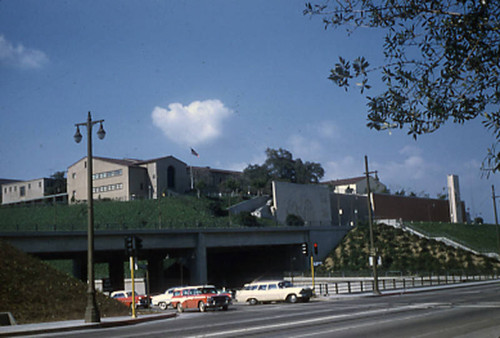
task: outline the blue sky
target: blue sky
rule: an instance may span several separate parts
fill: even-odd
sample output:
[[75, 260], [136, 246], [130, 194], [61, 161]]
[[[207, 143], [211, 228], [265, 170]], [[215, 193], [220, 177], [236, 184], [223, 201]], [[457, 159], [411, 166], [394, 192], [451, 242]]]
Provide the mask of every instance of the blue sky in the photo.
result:
[[[482, 178], [479, 168], [493, 137], [476, 120], [463, 125], [448, 124], [436, 133], [414, 140], [403, 130], [377, 132], [366, 128], [367, 107], [365, 97], [354, 89], [346, 93], [327, 79], [329, 71], [340, 55], [350, 59], [363, 55], [373, 64], [382, 63], [381, 34], [375, 31], [359, 30], [349, 37], [344, 31], [324, 30], [321, 19], [302, 16], [305, 1], [43, 1], [5, 0], [0, 2], [0, 178], [31, 179], [49, 176], [56, 171], [64, 170], [86, 154], [86, 145], [73, 142], [74, 123], [84, 122], [89, 110], [95, 119], [104, 119], [107, 133], [105, 140], [94, 139], [94, 154], [107, 157], [148, 159], [172, 155], [191, 165], [240, 170], [251, 164], [263, 164], [266, 148], [284, 148], [303, 160], [320, 162], [326, 172], [324, 180], [361, 176], [364, 171], [364, 155], [369, 156], [370, 170], [378, 170], [380, 179], [393, 191], [404, 189], [436, 197], [446, 186], [446, 174], [459, 175], [461, 195], [472, 216], [482, 216], [486, 221], [493, 222], [491, 187], [494, 183], [500, 195], [499, 175]], [[373, 89], [367, 94], [376, 95], [380, 83], [372, 78]], [[190, 155], [190, 146], [200, 154], [199, 158]]]

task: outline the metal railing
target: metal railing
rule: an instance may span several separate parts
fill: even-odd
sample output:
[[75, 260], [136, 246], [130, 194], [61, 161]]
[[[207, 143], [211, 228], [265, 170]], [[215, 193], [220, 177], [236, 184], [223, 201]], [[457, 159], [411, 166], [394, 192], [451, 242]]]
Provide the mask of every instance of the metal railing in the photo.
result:
[[[396, 290], [404, 290], [414, 288], [427, 287], [456, 284], [478, 281], [496, 280], [500, 279], [498, 275], [453, 275], [449, 275], [390, 277], [380, 277], [378, 280], [378, 286], [380, 291]], [[372, 277], [343, 278], [331, 277], [320, 277], [315, 279], [315, 291], [316, 295], [327, 296], [343, 294], [354, 294], [374, 292], [374, 281]], [[293, 277], [285, 277], [286, 280], [292, 281], [295, 286], [312, 286], [312, 281], [310, 277]]]

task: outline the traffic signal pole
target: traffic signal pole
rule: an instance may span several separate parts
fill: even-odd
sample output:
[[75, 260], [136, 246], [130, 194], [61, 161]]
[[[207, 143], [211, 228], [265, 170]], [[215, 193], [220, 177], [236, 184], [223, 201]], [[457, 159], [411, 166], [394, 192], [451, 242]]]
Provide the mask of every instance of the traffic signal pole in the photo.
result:
[[132, 301], [131, 305], [132, 313], [132, 317], [134, 318], [138, 317], [136, 315], [136, 311], [135, 292], [135, 281], [134, 274], [135, 266], [134, 257], [132, 254], [130, 257], [131, 282], [132, 294]]
[[[125, 239], [125, 249], [126, 253], [130, 258], [131, 283], [132, 293], [132, 301], [131, 303], [132, 317], [135, 318], [137, 317], [136, 312], [135, 288], [135, 278], [134, 274], [135, 268], [134, 256], [138, 256], [139, 252], [142, 248], [142, 239], [136, 236], [126, 236]], [[149, 285], [148, 287], [148, 294], [149, 292]], [[149, 303], [149, 296], [148, 301]]]
[[[312, 280], [312, 285], [313, 291], [315, 286], [314, 271], [314, 257], [313, 250], [309, 250], [309, 243], [307, 242], [303, 242], [301, 246], [302, 250], [302, 254], [307, 257], [307, 256], [310, 257], [310, 264]], [[315, 245], [314, 249], [317, 250], [317, 243], [315, 243]]]
[[314, 262], [313, 253], [311, 252], [310, 260], [311, 268], [312, 284], [312, 288], [314, 292], [315, 289], [315, 281], [314, 266]]

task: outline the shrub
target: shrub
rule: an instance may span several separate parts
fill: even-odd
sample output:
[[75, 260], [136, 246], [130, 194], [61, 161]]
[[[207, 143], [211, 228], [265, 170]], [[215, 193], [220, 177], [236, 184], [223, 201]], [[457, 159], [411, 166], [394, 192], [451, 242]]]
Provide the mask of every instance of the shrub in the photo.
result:
[[220, 199], [219, 200], [213, 201], [209, 202], [208, 207], [213, 216], [218, 217], [223, 217], [228, 215], [228, 211], [222, 208]]
[[236, 218], [237, 222], [244, 226], [251, 227], [255, 226], [259, 226], [259, 223], [256, 217], [254, 216], [249, 212], [244, 211], [244, 212], [239, 213]]
[[299, 216], [294, 214], [288, 214], [285, 221], [286, 223], [286, 225], [293, 226], [303, 226], [305, 223], [303, 219]]

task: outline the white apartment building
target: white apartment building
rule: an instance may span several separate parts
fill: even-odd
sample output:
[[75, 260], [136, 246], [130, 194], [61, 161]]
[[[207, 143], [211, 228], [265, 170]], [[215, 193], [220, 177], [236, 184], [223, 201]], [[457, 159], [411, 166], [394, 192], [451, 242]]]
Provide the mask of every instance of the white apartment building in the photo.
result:
[[[321, 183], [326, 184], [332, 187], [334, 193], [343, 194], [366, 194], [367, 192], [366, 176], [357, 177], [344, 179], [334, 180]], [[370, 188], [371, 193], [380, 193], [384, 192], [388, 189], [384, 184], [380, 182], [377, 176], [373, 177], [369, 176]]]
[[18, 203], [37, 201], [45, 198], [47, 194], [47, 188], [51, 187], [54, 181], [53, 179], [47, 178], [41, 178], [25, 181], [17, 181], [13, 182], [5, 183], [1, 185], [2, 195], [2, 205]]
[[[145, 161], [133, 159], [116, 159], [93, 156], [93, 198], [126, 201], [142, 198], [150, 199], [165, 195], [170, 192], [177, 193], [184, 193], [189, 190], [189, 177], [187, 171], [187, 164], [171, 156], [164, 157]], [[87, 200], [87, 156], [68, 167], [67, 177], [67, 188], [69, 203]]]

